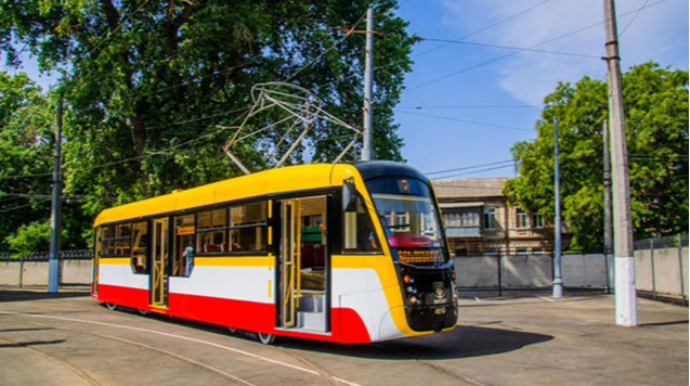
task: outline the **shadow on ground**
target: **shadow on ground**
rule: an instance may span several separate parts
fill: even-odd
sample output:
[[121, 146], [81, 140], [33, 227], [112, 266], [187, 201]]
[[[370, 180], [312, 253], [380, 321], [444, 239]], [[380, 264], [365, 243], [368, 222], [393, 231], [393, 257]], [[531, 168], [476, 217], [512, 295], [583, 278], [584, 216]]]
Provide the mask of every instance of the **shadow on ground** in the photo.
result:
[[364, 345], [344, 345], [280, 337], [278, 344], [286, 348], [308, 351], [327, 352], [334, 354], [368, 359], [393, 360], [439, 360], [469, 358], [499, 354], [518, 350], [523, 347], [552, 340], [554, 336], [532, 333], [482, 327], [459, 326], [451, 332], [440, 334], [407, 338]]
[[0, 293], [0, 302], [19, 301], [44, 300], [45, 299], [57, 299], [90, 296], [89, 292], [61, 292], [52, 294], [45, 292], [14, 290], [2, 290]]
[[[499, 354], [518, 350], [526, 346], [542, 343], [552, 340], [554, 336], [495, 328], [468, 326], [458, 326], [453, 331], [445, 333], [414, 337], [370, 344], [343, 344], [280, 336], [276, 340], [276, 345], [283, 348], [309, 352], [317, 352], [376, 360], [438, 360], [468, 358]], [[247, 331], [239, 331], [234, 334], [230, 334], [227, 329], [221, 326], [199, 322], [156, 315], [148, 315], [161, 321], [178, 324], [222, 335], [228, 335], [235, 338], [253, 340], [255, 334]], [[501, 324], [499, 320], [492, 324]]]

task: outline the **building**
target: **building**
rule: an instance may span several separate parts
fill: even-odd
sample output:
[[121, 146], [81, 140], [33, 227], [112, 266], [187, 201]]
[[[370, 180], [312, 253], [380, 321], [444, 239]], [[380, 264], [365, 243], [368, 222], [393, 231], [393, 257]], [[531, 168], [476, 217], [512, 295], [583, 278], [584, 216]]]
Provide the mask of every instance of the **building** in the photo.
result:
[[[554, 243], [553, 224], [547, 222], [543, 214], [533, 213], [507, 204], [507, 199], [503, 194], [503, 188], [508, 178], [476, 178], [472, 179], [443, 180], [432, 181], [443, 216], [451, 251], [455, 256], [523, 254], [552, 254]], [[563, 249], [567, 249], [570, 239], [570, 235], [563, 233]]]

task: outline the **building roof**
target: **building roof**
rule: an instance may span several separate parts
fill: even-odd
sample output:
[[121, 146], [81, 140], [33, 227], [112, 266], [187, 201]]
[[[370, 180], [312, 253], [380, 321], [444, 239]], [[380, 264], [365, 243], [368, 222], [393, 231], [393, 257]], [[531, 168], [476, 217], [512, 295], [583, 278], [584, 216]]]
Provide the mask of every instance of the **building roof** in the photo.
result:
[[463, 201], [470, 199], [493, 198], [503, 197], [502, 191], [505, 184], [509, 178], [471, 178], [469, 179], [441, 180], [436, 180], [432, 182], [437, 198], [441, 201], [447, 202], [456, 200]]

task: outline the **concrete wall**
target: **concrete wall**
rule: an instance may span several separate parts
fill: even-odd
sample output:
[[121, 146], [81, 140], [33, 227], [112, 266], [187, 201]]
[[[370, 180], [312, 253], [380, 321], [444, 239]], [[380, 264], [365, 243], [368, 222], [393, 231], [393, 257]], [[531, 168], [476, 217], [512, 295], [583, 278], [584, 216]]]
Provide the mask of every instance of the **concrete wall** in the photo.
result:
[[[552, 285], [553, 277], [553, 268], [551, 256], [543, 255], [517, 255], [515, 256], [488, 256], [458, 257], [454, 260], [457, 278], [457, 284], [459, 288], [495, 288], [499, 286], [499, 274], [501, 288], [522, 288], [545, 287]], [[588, 287], [593, 286], [602, 287], [607, 285], [607, 273], [605, 260], [603, 255], [563, 255], [562, 260], [562, 268], [564, 284], [567, 287]]]
[[681, 251], [676, 247], [660, 249], [635, 251], [636, 285], [638, 290], [650, 292], [656, 292], [657, 294], [675, 297], [688, 296], [688, 247], [683, 247]]
[[456, 282], [459, 287], [498, 287], [498, 258], [490, 256], [475, 256], [471, 257], [458, 257], [454, 259], [454, 263], [456, 274]]
[[562, 265], [564, 285], [568, 287], [584, 287], [593, 286], [602, 287], [607, 285], [607, 270], [605, 258], [603, 254], [591, 254], [583, 255], [565, 255], [562, 259]]
[[[26, 286], [47, 286], [48, 281], [49, 261], [26, 261], [23, 263], [23, 274], [20, 279], [20, 268], [22, 264], [19, 260], [13, 260], [11, 261], [0, 261], [0, 285], [19, 286], [20, 284]], [[79, 284], [86, 285], [90, 284], [92, 275], [91, 260], [87, 259], [83, 260], [63, 260], [61, 269], [62, 275], [61, 284], [66, 285], [75, 285]]]
[[542, 255], [536, 256], [521, 255], [517, 256], [506, 256], [501, 261], [502, 269], [501, 274], [502, 286], [509, 288], [524, 288], [549, 286], [552, 282], [552, 266], [550, 256]]
[[90, 284], [92, 277], [92, 260], [65, 260], [63, 263], [61, 284]]
[[0, 285], [8, 285], [15, 286], [19, 285], [19, 277], [20, 265], [18, 262], [10, 261], [0, 261]]

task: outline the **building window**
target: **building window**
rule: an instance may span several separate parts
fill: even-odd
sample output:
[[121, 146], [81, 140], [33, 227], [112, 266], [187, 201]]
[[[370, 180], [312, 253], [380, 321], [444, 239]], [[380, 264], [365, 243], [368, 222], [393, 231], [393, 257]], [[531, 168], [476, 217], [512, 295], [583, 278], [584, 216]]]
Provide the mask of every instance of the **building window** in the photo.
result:
[[545, 224], [544, 215], [542, 214], [533, 214], [533, 228], [544, 228]]
[[519, 229], [529, 228], [528, 220], [528, 217], [527, 212], [523, 210], [518, 208], [517, 210], [516, 208], [516, 227]]
[[480, 226], [479, 225], [479, 212], [456, 212], [452, 213], [444, 213], [444, 220], [446, 228], [476, 227]]
[[462, 223], [464, 227], [478, 227], [479, 225], [479, 213], [477, 212], [464, 212], [466, 213], [462, 213]]
[[496, 208], [485, 208], [484, 211], [484, 229], [492, 230], [497, 228], [496, 212]]
[[443, 221], [445, 224], [447, 229], [448, 228], [457, 228], [458, 226], [457, 222], [458, 220], [458, 214], [456, 213], [444, 213], [443, 216]]

